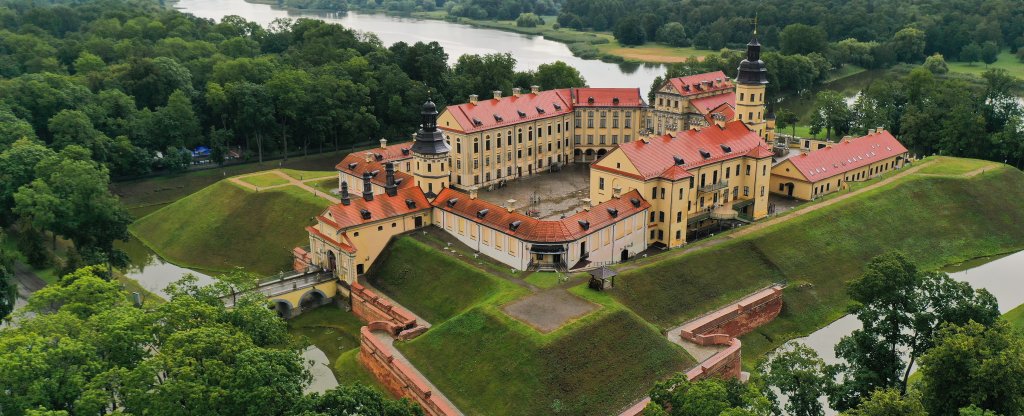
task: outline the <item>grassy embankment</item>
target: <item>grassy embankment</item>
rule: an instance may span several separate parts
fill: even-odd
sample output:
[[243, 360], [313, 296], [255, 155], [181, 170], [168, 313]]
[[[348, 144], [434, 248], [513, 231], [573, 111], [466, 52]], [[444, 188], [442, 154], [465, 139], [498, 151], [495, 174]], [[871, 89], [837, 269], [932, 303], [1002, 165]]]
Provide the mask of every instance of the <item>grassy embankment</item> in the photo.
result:
[[1004, 314], [1004, 318], [1014, 327], [1021, 331], [1024, 331], [1024, 305], [1021, 305]]
[[291, 247], [308, 245], [308, 237], [303, 226], [310, 224], [310, 219], [330, 203], [296, 187], [288, 186], [260, 192], [251, 191], [224, 180], [160, 209], [138, 220], [129, 227], [132, 234], [166, 260], [185, 267], [216, 272], [242, 267], [253, 272], [269, 275], [289, 268]]
[[266, 173], [248, 176], [239, 179], [240, 180], [255, 186], [259, 188], [263, 188], [287, 184], [290, 182], [286, 179], [273, 172]]
[[[744, 359], [750, 364], [786, 340], [809, 333], [844, 314], [848, 298], [845, 291], [846, 282], [859, 276], [865, 263], [871, 258], [890, 250], [901, 250], [923, 269], [931, 269], [977, 257], [1009, 252], [1024, 248], [1024, 173], [1006, 166], [988, 163], [993, 169], [972, 178], [912, 174], [889, 184], [835, 204], [701, 251], [659, 261], [620, 274], [614, 294], [616, 298], [650, 321], [664, 328], [670, 327], [772, 282], [787, 281], [784, 311], [775, 321], [743, 337]], [[925, 173], [953, 175], [974, 170], [988, 162], [939, 158], [930, 162]]]
[[548, 334], [542, 334], [502, 312], [500, 306], [528, 294], [527, 290], [435, 249], [408, 237], [396, 239], [371, 275], [370, 281], [395, 300], [432, 322], [433, 328], [419, 338], [397, 345], [409, 359], [463, 411], [469, 414], [550, 414], [557, 411], [567, 414], [603, 414], [612, 413], [643, 395], [654, 381], [691, 366], [694, 361], [650, 326], [607, 296], [579, 287], [571, 289], [576, 294], [600, 305], [599, 309]]

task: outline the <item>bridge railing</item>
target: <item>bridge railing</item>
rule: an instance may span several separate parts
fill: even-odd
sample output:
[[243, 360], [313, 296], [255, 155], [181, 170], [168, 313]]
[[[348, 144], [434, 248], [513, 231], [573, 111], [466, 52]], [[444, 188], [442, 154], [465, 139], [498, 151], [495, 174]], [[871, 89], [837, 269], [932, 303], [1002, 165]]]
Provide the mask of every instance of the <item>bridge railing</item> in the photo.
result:
[[256, 293], [269, 297], [302, 289], [333, 280], [335, 278], [332, 272], [323, 270], [318, 268], [300, 272], [280, 273], [266, 279], [262, 279], [256, 288], [251, 289], [232, 294], [225, 295], [221, 298], [228, 307], [234, 306], [235, 299], [244, 295]]

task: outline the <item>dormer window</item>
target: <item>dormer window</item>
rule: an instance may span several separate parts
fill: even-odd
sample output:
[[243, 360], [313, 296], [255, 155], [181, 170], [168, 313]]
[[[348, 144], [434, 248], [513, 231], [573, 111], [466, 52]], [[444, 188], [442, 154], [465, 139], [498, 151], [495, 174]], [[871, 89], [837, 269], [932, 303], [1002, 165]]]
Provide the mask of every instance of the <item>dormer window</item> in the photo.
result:
[[414, 200], [410, 199], [406, 199], [405, 202], [407, 208], [412, 209], [416, 208], [416, 203]]
[[611, 217], [615, 218], [618, 214], [618, 210], [614, 208], [607, 208], [607, 210]]
[[371, 219], [371, 214], [368, 210], [364, 209], [361, 209], [360, 212], [361, 216], [363, 220], [367, 220]]
[[588, 104], [593, 104], [595, 101], [594, 97], [590, 96], [587, 100]]
[[699, 152], [704, 159], [709, 159], [711, 156], [710, 152], [707, 151], [702, 149], [699, 149]]
[[379, 154], [375, 154], [374, 156], [377, 161], [379, 161], [383, 160], [383, 155]]
[[482, 219], [489, 213], [489, 209], [482, 209], [478, 211], [476, 215], [478, 218]]
[[556, 111], [558, 111], [562, 109], [561, 105], [554, 103], [553, 106]]
[[540, 114], [544, 114], [545, 112], [546, 111], [542, 108], [538, 106], [537, 108], [536, 106], [536, 111]]
[[369, 173], [371, 173], [371, 177], [377, 177], [380, 171], [378, 170], [373, 170], [373, 171]]
[[614, 105], [618, 105], [619, 103], [619, 98], [614, 96], [612, 101]]
[[522, 118], [525, 118], [527, 115], [524, 111], [520, 110], [517, 110], [518, 115]]
[[685, 164], [685, 163], [684, 159], [678, 156], [673, 156], [674, 164], [677, 165], [681, 165]]
[[637, 208], [639, 208], [641, 204], [640, 200], [637, 198], [631, 198], [630, 201], [633, 206]]
[[473, 117], [475, 118], [472, 118], [472, 122], [474, 125], [475, 126], [480, 126], [483, 124], [482, 121], [477, 118]]
[[354, 162], [347, 165], [349, 170], [354, 170], [358, 165], [359, 164]]
[[447, 206], [450, 207], [454, 207], [458, 202], [458, 198], [450, 198], [447, 202]]
[[509, 224], [509, 229], [514, 232], [521, 226], [522, 222], [523, 221], [514, 221]]
[[402, 147], [401, 152], [404, 155], [408, 155], [410, 153], [410, 149], [408, 148], [403, 148]]
[[496, 122], [502, 122], [503, 120], [503, 119], [500, 115], [496, 114], [493, 115], [493, 116]]
[[585, 220], [579, 220], [578, 222], [582, 229], [584, 230], [588, 230], [590, 226], [589, 222]]
[[720, 146], [725, 153], [731, 153], [732, 150], [731, 147], [724, 144], [721, 144]]

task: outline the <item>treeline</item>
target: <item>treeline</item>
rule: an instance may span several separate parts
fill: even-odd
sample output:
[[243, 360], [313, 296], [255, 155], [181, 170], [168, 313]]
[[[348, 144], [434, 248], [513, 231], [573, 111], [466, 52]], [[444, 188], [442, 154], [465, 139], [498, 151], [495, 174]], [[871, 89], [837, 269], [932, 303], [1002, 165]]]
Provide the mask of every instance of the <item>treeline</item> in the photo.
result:
[[484, 20], [515, 20], [523, 13], [533, 13], [539, 15], [557, 15], [561, 0], [277, 0], [287, 2], [320, 2], [343, 3], [344, 7], [340, 5], [334, 9], [343, 11], [347, 9], [371, 11], [381, 10], [398, 13], [429, 12], [443, 10], [450, 16]]
[[155, 168], [182, 169], [191, 159], [183, 150], [207, 145], [219, 161], [229, 147], [241, 146], [246, 156], [261, 159], [264, 154], [342, 146], [381, 137], [404, 137], [416, 128], [418, 106], [430, 96], [441, 104], [464, 100], [470, 92], [484, 96], [497, 87], [506, 90], [538, 83], [547, 88], [583, 85], [579, 73], [558, 63], [530, 72], [515, 72], [515, 59], [508, 55], [466, 56], [450, 67], [447, 54], [437, 43], [397, 44], [387, 49], [373, 35], [363, 34], [317, 20], [278, 20], [267, 29], [237, 17], [228, 17], [218, 23], [159, 8], [156, 2], [138, 0], [130, 2], [106, 1], [37, 6], [28, 1], [0, 1], [0, 121], [0, 151], [21, 137], [37, 139], [56, 151], [73, 144], [89, 149], [93, 158], [108, 167], [112, 175], [120, 177], [143, 174]]
[[[643, 412], [643, 416], [755, 415], [825, 416], [825, 398], [832, 409], [846, 416], [985, 416], [1020, 414], [1024, 409], [1024, 342], [1020, 332], [1000, 316], [996, 299], [986, 290], [973, 288], [966, 282], [957, 282], [942, 272], [922, 272], [898, 253], [888, 253], [870, 260], [862, 277], [849, 283], [850, 311], [860, 322], [857, 329], [842, 338], [834, 349], [837, 363], [828, 365], [814, 350], [800, 343], [788, 343], [766, 357], [747, 383], [709, 379], [690, 382], [681, 374], [656, 384], [650, 392], [651, 401]], [[918, 369], [915, 382], [909, 382], [914, 367]]]
[[944, 0], [864, 2], [799, 0], [738, 0], [727, 4], [690, 0], [566, 0], [559, 19], [563, 26], [602, 31], [615, 29], [623, 20], [638, 24], [647, 40], [656, 40], [658, 29], [671, 22], [678, 22], [685, 26], [688, 38], [693, 46], [715, 50], [729, 46], [736, 47], [748, 41], [750, 31], [736, 28], [750, 28], [755, 14], [758, 19], [758, 31], [765, 44], [774, 46], [782, 44], [782, 33], [788, 25], [799, 24], [820, 28], [827, 41], [836, 42], [851, 38], [863, 42], [886, 42], [902, 29], [912, 27], [922, 31], [926, 37], [926, 54], [938, 52], [948, 57], [957, 57], [966, 45], [991, 41], [1000, 46], [1015, 49], [1024, 45], [1024, 11], [1016, 0]]

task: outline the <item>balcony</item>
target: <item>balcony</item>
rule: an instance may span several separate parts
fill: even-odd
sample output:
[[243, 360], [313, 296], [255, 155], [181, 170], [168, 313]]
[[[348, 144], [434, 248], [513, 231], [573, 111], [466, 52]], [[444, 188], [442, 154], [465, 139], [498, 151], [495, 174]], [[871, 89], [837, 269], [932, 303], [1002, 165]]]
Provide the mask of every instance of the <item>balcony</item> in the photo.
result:
[[713, 192], [723, 189], [728, 187], [728, 180], [722, 180], [715, 183], [705, 185], [705, 186], [698, 187], [698, 191], [706, 193]]

